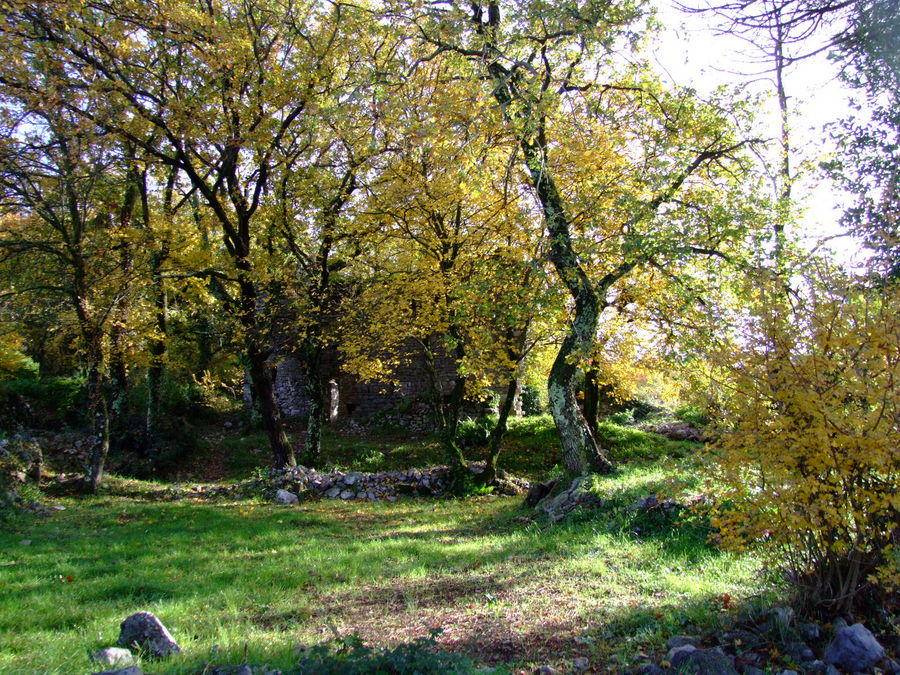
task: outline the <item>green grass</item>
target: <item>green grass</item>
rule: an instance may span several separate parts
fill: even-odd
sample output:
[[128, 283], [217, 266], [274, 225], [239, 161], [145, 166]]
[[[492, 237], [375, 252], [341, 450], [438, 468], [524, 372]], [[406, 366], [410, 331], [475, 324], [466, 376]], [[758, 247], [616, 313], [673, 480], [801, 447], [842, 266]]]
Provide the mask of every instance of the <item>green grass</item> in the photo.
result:
[[[367, 644], [386, 650], [441, 628], [440, 647], [472, 656], [477, 662], [519, 669], [548, 664], [566, 669], [575, 656], [586, 656], [594, 663], [627, 663], [639, 651], [659, 650], [671, 634], [706, 631], [731, 618], [719, 599], [726, 594], [737, 602], [771, 592], [753, 557], [724, 554], [709, 545], [703, 517], [686, 513], [677, 518], [627, 508], [642, 496], [697, 492], [702, 469], [691, 453], [696, 447], [632, 429], [604, 423], [599, 436], [622, 468], [615, 476], [595, 478], [591, 488], [605, 501], [602, 510], [572, 513], [562, 524], [535, 517], [517, 498], [479, 497], [462, 500], [405, 500], [392, 504], [311, 500], [293, 508], [252, 501], [217, 503], [160, 500], [167, 485], [110, 476], [101, 496], [81, 499], [49, 495], [50, 503], [66, 507], [45, 516], [27, 515], [6, 522], [0, 543], [0, 673], [90, 673], [88, 653], [116, 642], [120, 620], [137, 610], [157, 613], [186, 650], [183, 655], [147, 666], [153, 673], [200, 673], [208, 663], [239, 663], [246, 648], [249, 660], [289, 670], [302, 656], [297, 647], [358, 633]], [[323, 469], [335, 467], [367, 471], [430, 465], [442, 460], [441, 447], [433, 436], [397, 438], [396, 432], [376, 431], [354, 436], [332, 426], [325, 435]], [[559, 445], [549, 416], [513, 420], [500, 463], [520, 475], [542, 479], [561, 463]], [[207, 429], [205, 459], [230, 479], [241, 479], [269, 461], [264, 438], [218, 427]], [[479, 460], [484, 448], [468, 448], [467, 457]], [[394, 659], [394, 652], [378, 652], [379, 658]]]
[[292, 508], [254, 502], [217, 503], [148, 501], [155, 485], [114, 479], [111, 494], [93, 498], [55, 500], [67, 510], [19, 518], [0, 537], [0, 673], [89, 673], [88, 652], [115, 643], [120, 620], [134, 611], [150, 610], [159, 616], [186, 649], [184, 655], [150, 667], [156, 673], [200, 672], [207, 661], [238, 663], [246, 644], [251, 661], [287, 668], [297, 662], [296, 646], [356, 632], [370, 645], [391, 646], [443, 626], [440, 645], [471, 654], [480, 662], [518, 665], [565, 664], [582, 654], [595, 661], [661, 647], [667, 635], [712, 627], [723, 615], [717, 596], [726, 593], [739, 600], [764, 590], [755, 559], [724, 554], [712, 549], [694, 529], [667, 524], [665, 528], [638, 534], [620, 508], [682, 471], [674, 463], [630, 467], [616, 477], [599, 479], [594, 488], [609, 501], [603, 512], [578, 515], [561, 524], [530, 520], [517, 499], [489, 497], [380, 504], [319, 501]]

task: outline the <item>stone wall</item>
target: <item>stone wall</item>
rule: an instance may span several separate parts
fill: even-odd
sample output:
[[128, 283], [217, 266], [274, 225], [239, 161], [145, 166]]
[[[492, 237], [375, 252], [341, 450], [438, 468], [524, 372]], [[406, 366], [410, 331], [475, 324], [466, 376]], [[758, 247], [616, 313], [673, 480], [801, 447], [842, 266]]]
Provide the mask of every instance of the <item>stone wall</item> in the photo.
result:
[[[421, 354], [411, 346], [408, 355], [394, 373], [395, 383], [363, 381], [341, 370], [337, 349], [328, 350], [323, 357], [322, 368], [329, 383], [330, 419], [343, 418], [366, 421], [378, 416], [387, 417], [386, 421], [397, 422], [404, 417], [416, 420], [416, 427], [429, 426], [431, 413], [424, 401], [431, 395], [431, 386], [424, 360]], [[275, 393], [282, 413], [289, 418], [303, 417], [309, 413], [309, 403], [305, 391], [304, 376], [299, 362], [294, 357], [284, 356], [275, 365]], [[435, 364], [444, 397], [452, 391], [455, 375], [455, 360], [448, 355], [437, 355]], [[489, 403], [471, 402], [464, 406], [468, 414], [482, 414], [488, 411]], [[494, 389], [502, 398], [507, 383], [499, 381]], [[245, 388], [245, 401], [250, 401], [249, 388]]]

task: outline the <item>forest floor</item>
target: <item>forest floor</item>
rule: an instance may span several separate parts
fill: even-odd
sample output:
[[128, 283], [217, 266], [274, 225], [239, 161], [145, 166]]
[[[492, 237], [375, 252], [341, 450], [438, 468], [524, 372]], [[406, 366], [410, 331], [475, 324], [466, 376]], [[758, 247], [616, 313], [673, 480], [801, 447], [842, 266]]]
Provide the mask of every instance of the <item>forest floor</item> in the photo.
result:
[[[402, 499], [394, 504], [311, 499], [296, 506], [279, 506], [262, 497], [236, 501], [160, 500], [168, 484], [111, 476], [97, 497], [49, 496], [42, 511], [21, 515], [3, 525], [0, 542], [0, 673], [89, 673], [91, 652], [115, 644], [121, 620], [135, 611], [151, 611], [160, 618], [184, 649], [183, 654], [144, 667], [154, 673], [201, 673], [209, 663], [266, 663], [286, 669], [296, 663], [301, 648], [340, 636], [358, 635], [367, 645], [391, 647], [440, 630], [437, 641], [444, 648], [470, 655], [476, 663], [521, 673], [546, 664], [567, 671], [577, 657], [587, 658], [592, 672], [622, 672], [643, 653], [661, 654], [667, 638], [681, 634], [703, 635], [727, 627], [777, 600], [779, 590], [752, 555], [723, 553], [710, 542], [702, 516], [664, 518], [629, 508], [637, 499], [652, 494], [681, 496], [702, 492], [703, 456], [695, 447], [612, 425], [604, 432], [616, 441], [620, 473], [596, 481], [595, 490], [605, 501], [602, 509], [575, 513], [558, 523], [525, 508], [520, 497], [481, 496], [455, 499]], [[366, 470], [423, 465], [435, 449], [431, 440], [376, 437], [366, 442], [331, 435], [329, 466]], [[542, 440], [547, 421], [523, 422], [511, 435], [506, 464], [533, 476], [553, 465], [554, 447]], [[261, 438], [211, 431], [205, 452], [219, 455], [219, 478], [237, 478], [253, 463]], [[199, 479], [205, 470], [197, 464], [183, 478]]]

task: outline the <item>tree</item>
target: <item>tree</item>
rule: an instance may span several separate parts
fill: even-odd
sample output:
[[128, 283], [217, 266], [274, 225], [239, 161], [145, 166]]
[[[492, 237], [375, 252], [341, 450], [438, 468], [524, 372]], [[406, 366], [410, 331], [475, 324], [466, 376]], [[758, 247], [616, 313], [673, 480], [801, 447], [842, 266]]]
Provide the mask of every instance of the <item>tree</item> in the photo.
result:
[[[467, 58], [473, 67], [473, 78], [484, 84], [500, 110], [507, 130], [517, 142], [520, 159], [543, 217], [548, 256], [575, 309], [570, 330], [562, 345], [548, 379], [551, 410], [558, 428], [567, 469], [577, 474], [590, 468], [607, 473], [613, 468], [579, 410], [575, 389], [577, 375], [594, 345], [598, 318], [614, 285], [640, 266], [673, 262], [690, 253], [711, 253], [735, 231], [721, 221], [697, 241], [699, 218], [691, 220], [689, 200], [680, 199], [682, 190], [697, 182], [731, 181], [724, 166], [746, 143], [736, 136], [724, 109], [697, 101], [691, 92], [665, 92], [645, 71], [624, 69], [616, 60], [616, 47], [625, 48], [631, 27], [641, 13], [633, 4], [567, 3], [548, 15], [545, 7], [526, 2], [511, 8], [496, 2], [462, 4], [452, 3], [423, 12], [407, 9], [407, 19], [432, 48], [431, 58]], [[684, 229], [663, 226], [666, 221], [679, 223]], [[704, 191], [694, 186], [693, 197], [700, 197]]]
[[[376, 69], [380, 60], [367, 61], [364, 23], [371, 16], [363, 10], [339, 4], [285, 3], [263, 0], [242, 3], [216, 2], [200, 6], [187, 1], [168, 4], [153, 21], [146, 18], [145, 2], [135, 0], [74, 7], [66, 3], [12, 2], [4, 20], [3, 35], [16, 58], [2, 72], [3, 81], [37, 98], [41, 94], [20, 77], [21, 64], [50, 57], [61, 64], [59, 76], [64, 85], [84, 92], [80, 104], [71, 105], [72, 113], [138, 148], [185, 178], [214, 216], [230, 265], [222, 274], [235, 286], [235, 293], [223, 296], [224, 308], [239, 321], [247, 365], [277, 468], [295, 463], [275, 399], [272, 380], [270, 324], [278, 309], [280, 287], [256, 265], [272, 260], [264, 245], [272, 236], [274, 208], [266, 201], [275, 194], [273, 179], [299, 167], [311, 167], [321, 146], [318, 135], [328, 129], [320, 123], [329, 110], [357, 105], [362, 92], [346, 93], [361, 82], [352, 78], [362, 63]], [[329, 249], [329, 233], [321, 231], [321, 252]], [[315, 195], [316, 174], [307, 188]], [[337, 204], [347, 198], [338, 193]]]
[[115, 313], [128, 296], [135, 267], [121, 265], [112, 253], [131, 239], [134, 233], [119, 218], [133, 206], [130, 178], [112, 169], [118, 159], [113, 145], [79, 122], [54, 96], [63, 98], [68, 94], [54, 89], [51, 78], [37, 71], [35, 77], [50, 99], [44, 106], [32, 107], [30, 101], [11, 101], [6, 91], [4, 143], [0, 151], [0, 250], [5, 255], [29, 258], [29, 274], [14, 291], [21, 294], [47, 294], [65, 298], [77, 326], [81, 359], [86, 376], [88, 406], [95, 438], [86, 470], [87, 487], [95, 492], [101, 480], [110, 442], [110, 426], [115, 421], [113, 403], [120, 395], [116, 383], [110, 380], [108, 352], [106, 342], [111, 335]]

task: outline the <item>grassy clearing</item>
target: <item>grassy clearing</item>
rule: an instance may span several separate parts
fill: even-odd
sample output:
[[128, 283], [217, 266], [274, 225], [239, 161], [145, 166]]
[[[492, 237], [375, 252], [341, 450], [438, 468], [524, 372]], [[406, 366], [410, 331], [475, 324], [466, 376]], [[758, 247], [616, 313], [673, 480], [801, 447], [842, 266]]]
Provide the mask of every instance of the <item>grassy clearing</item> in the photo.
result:
[[288, 668], [298, 660], [297, 645], [316, 643], [333, 635], [358, 633], [369, 644], [389, 646], [427, 635], [432, 628], [441, 626], [440, 645], [473, 655], [479, 662], [517, 667], [568, 663], [577, 655], [620, 666], [640, 650], [658, 649], [669, 634], [710, 628], [723, 617], [722, 593], [741, 600], [763, 591], [763, 582], [753, 575], [758, 561], [723, 554], [709, 547], [694, 529], [671, 525], [636, 530], [634, 516], [623, 517], [621, 506], [673, 475], [674, 465], [662, 464], [629, 468], [618, 477], [599, 481], [596, 488], [608, 497], [607, 509], [559, 524], [530, 520], [517, 499], [486, 497], [465, 500], [403, 501], [393, 504], [310, 502], [294, 508], [251, 502], [212, 504], [187, 501], [162, 503], [142, 499], [154, 486], [129, 481], [133, 495], [57, 500], [66, 510], [16, 520], [0, 539], [0, 673], [89, 673], [88, 652], [115, 643], [119, 622], [135, 610], [156, 612], [181, 643], [187, 654], [152, 668], [154, 672], [199, 673], [207, 661], [239, 663], [246, 644], [251, 660]]
[[[387, 649], [441, 629], [439, 645], [509, 671], [547, 664], [565, 668], [578, 655], [611, 670], [623, 669], [638, 652], [660, 649], [670, 634], [710, 630], [729, 619], [740, 603], [771, 592], [753, 557], [724, 554], [709, 545], [702, 518], [678, 519], [627, 508], [640, 496], [696, 491], [699, 469], [689, 455], [694, 446], [609, 424], [600, 433], [623, 468], [617, 476], [596, 479], [593, 488], [605, 503], [601, 510], [573, 514], [561, 524], [535, 518], [516, 498], [480, 497], [463, 500], [405, 500], [392, 504], [311, 500], [293, 508], [252, 501], [221, 503], [156, 500], [165, 484], [111, 477], [102, 496], [87, 498], [52, 497], [52, 503], [66, 508], [44, 516], [26, 515], [6, 523], [0, 541], [0, 673], [90, 673], [89, 652], [115, 643], [122, 618], [142, 609], [159, 615], [185, 649], [185, 654], [149, 667], [154, 673], [200, 673], [207, 663], [239, 663], [246, 647], [250, 661], [290, 669], [303, 656], [297, 647], [357, 634], [368, 644]], [[397, 439], [378, 431], [357, 437], [329, 430], [325, 467], [367, 470], [421, 466], [440, 461], [440, 445], [431, 437]], [[545, 477], [560, 453], [548, 417], [515, 420], [505, 446], [505, 464], [530, 477]], [[207, 437], [209, 458], [219, 471], [239, 479], [260, 465], [266, 445], [257, 437], [218, 429]], [[477, 460], [480, 449], [466, 451]]]

